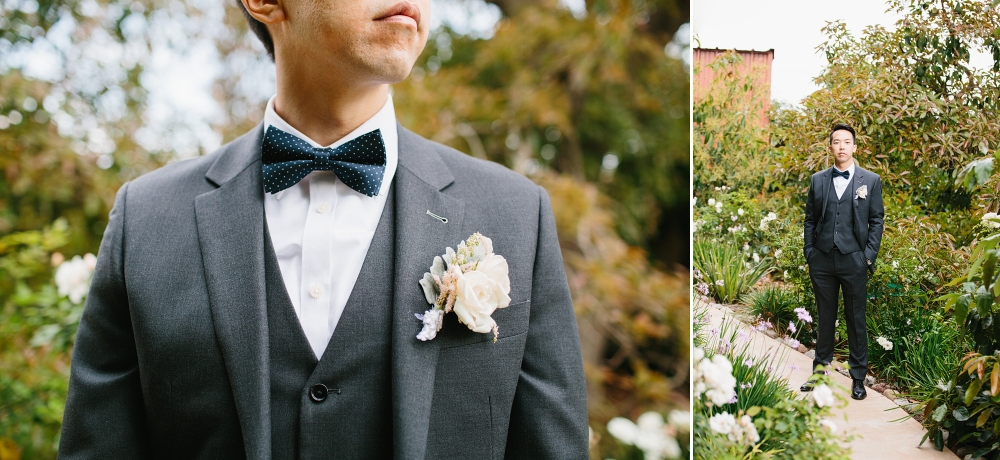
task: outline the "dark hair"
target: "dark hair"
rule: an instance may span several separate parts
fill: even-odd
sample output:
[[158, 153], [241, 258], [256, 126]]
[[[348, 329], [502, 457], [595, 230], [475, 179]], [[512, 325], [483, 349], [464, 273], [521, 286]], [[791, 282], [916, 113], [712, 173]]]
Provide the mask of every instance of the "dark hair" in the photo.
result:
[[272, 61], [275, 59], [273, 40], [265, 24], [262, 23], [255, 19], [246, 9], [241, 0], [236, 0], [240, 9], [245, 17], [252, 32], [260, 39]]
[[832, 145], [832, 135], [837, 131], [842, 130], [846, 130], [852, 134], [852, 141], [856, 143], [856, 133], [854, 129], [850, 126], [846, 124], [842, 123], [836, 123], [832, 128], [830, 132], [830, 142]]

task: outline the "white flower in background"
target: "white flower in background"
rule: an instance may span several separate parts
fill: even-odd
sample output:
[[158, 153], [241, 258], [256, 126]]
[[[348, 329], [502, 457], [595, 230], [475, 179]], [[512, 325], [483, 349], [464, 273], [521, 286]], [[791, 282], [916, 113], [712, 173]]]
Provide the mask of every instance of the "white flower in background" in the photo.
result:
[[834, 396], [832, 390], [825, 384], [821, 384], [815, 388], [812, 395], [815, 403], [820, 408], [833, 406], [835, 402]]
[[723, 205], [721, 201], [720, 201], [715, 204], [715, 208], [717, 213], [721, 213]]
[[724, 286], [724, 280], [722, 279], [718, 279], [720, 280], [716, 280], [715, 283], [718, 286]]
[[781, 257], [782, 253], [782, 250], [780, 249], [776, 249], [774, 253], [774, 257], [777, 259]]
[[797, 315], [798, 319], [807, 323], [812, 323], [812, 318], [808, 311], [801, 307], [798, 307], [793, 310]]
[[747, 251], [749, 250], [749, 246], [748, 243], [744, 243], [743, 247], [742, 245], [742, 249], [743, 251]]
[[710, 206], [714, 206], [716, 205], [716, 201], [714, 198], [710, 198], [708, 201], [708, 205]]
[[893, 348], [893, 343], [884, 337], [880, 336], [878, 337], [877, 337], [876, 341], [883, 349], [887, 351], [891, 351]]
[[681, 454], [681, 450], [678, 441], [668, 434], [667, 426], [664, 422], [662, 415], [657, 412], [650, 411], [639, 416], [636, 423], [622, 417], [616, 417], [608, 422], [607, 427], [609, 433], [623, 443], [635, 446], [644, 452], [646, 460], [654, 460], [678, 458]]
[[76, 256], [69, 260], [61, 263], [55, 272], [54, 279], [59, 295], [68, 296], [71, 302], [78, 305], [88, 293], [93, 273], [96, 266], [96, 257], [92, 254], [88, 253], [82, 257]]
[[992, 228], [1000, 228], [1000, 217], [997, 213], [991, 212], [983, 215], [982, 220], [984, 224]]
[[711, 359], [705, 358], [695, 361], [694, 372], [694, 384], [697, 398], [704, 394], [714, 405], [725, 405], [735, 393], [736, 380], [732, 373], [732, 365], [726, 357], [720, 354], [716, 354]]
[[744, 214], [744, 209], [742, 208], [738, 208], [737, 212], [739, 216], [743, 216]]
[[739, 444], [756, 444], [760, 439], [759, 435], [749, 416], [745, 415], [738, 420], [733, 416], [726, 412], [713, 415], [709, 420], [710, 429], [718, 433], [727, 435], [729, 440]]
[[894, 269], [898, 269], [899, 265], [898, 261], [894, 260], [892, 263], [892, 268]]
[[835, 433], [837, 429], [836, 425], [832, 420], [824, 418], [819, 421], [820, 425], [827, 428], [831, 433]]
[[752, 259], [754, 260], [754, 263], [759, 263], [760, 261], [760, 257], [758, 253], [754, 252], [752, 255]]
[[774, 212], [770, 212], [761, 220], [760, 224], [760, 228], [762, 231], [766, 230], [769, 222], [775, 220], [776, 220], [777, 216]]
[[683, 432], [687, 432], [690, 430], [691, 418], [691, 411], [673, 410], [668, 415], [668, 423], [679, 431]]
[[692, 207], [694, 207], [696, 205], [698, 197], [693, 197], [692, 200]]

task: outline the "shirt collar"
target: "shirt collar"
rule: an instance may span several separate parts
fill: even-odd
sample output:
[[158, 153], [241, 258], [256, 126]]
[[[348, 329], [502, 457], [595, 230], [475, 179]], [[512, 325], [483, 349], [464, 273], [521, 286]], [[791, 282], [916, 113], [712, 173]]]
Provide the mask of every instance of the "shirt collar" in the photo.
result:
[[[325, 147], [336, 147], [374, 130], [379, 128], [383, 140], [386, 152], [386, 169], [378, 196], [384, 196], [388, 191], [398, 163], [398, 133], [391, 93], [381, 109], [357, 128], [337, 141]], [[317, 148], [323, 147], [293, 127], [279, 116], [274, 109], [274, 102], [276, 94], [268, 100], [264, 114], [263, 127], [265, 133], [269, 126], [273, 126], [297, 137]]]

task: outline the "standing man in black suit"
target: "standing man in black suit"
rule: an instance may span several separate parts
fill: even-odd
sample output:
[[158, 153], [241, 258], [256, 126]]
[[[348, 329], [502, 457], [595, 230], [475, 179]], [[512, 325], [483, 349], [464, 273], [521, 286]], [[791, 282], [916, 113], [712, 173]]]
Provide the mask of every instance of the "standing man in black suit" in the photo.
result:
[[[856, 150], [856, 132], [847, 124], [836, 124], [830, 132], [830, 150], [834, 158], [834, 166], [812, 175], [805, 211], [804, 238], [804, 255], [808, 263], [818, 310], [818, 335], [813, 366], [830, 365], [833, 355], [839, 293], [843, 290], [845, 318], [847, 326], [850, 355], [848, 360], [852, 379], [852, 398], [859, 400], [866, 398], [864, 382], [868, 366], [866, 319], [866, 282], [869, 274], [873, 274], [882, 236], [884, 211], [881, 192], [882, 186], [880, 176], [855, 165], [853, 155]], [[801, 386], [801, 391], [812, 391], [814, 383], [812, 379]]]

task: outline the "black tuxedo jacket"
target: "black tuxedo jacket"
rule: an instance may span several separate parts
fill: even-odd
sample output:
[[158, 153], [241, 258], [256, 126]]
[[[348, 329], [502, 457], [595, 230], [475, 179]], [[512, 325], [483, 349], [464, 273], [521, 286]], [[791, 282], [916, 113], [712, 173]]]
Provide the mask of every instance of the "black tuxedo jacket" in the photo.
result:
[[[884, 208], [882, 198], [882, 182], [878, 175], [855, 165], [855, 171], [845, 192], [853, 201], [854, 235], [866, 258], [870, 263], [867, 270], [873, 274], [883, 232]], [[818, 235], [818, 228], [824, 221], [827, 201], [830, 194], [837, 193], [832, 183], [834, 167], [812, 174], [805, 210], [804, 239], [804, 257], [808, 260]], [[867, 190], [867, 196], [863, 199], [858, 197], [857, 191], [863, 184]]]

